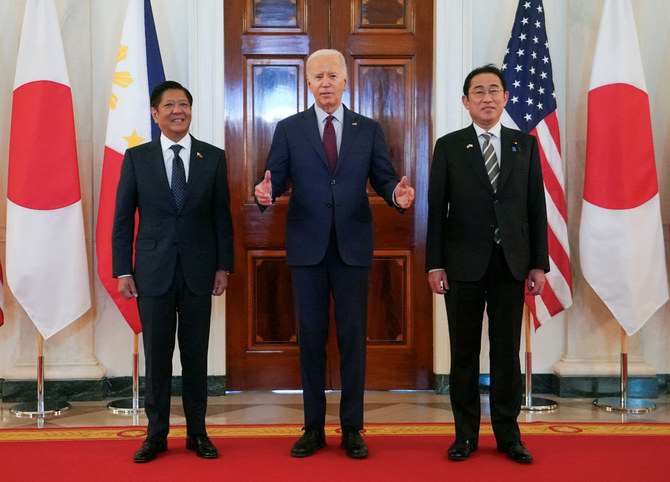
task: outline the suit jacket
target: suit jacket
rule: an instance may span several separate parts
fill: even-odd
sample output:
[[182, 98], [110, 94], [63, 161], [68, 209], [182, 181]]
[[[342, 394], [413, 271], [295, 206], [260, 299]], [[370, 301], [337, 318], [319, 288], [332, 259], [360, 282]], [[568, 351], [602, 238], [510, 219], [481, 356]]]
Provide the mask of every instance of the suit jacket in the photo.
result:
[[288, 264], [294, 266], [317, 265], [324, 257], [330, 238], [332, 225], [335, 227], [340, 255], [345, 263], [355, 266], [371, 266], [373, 260], [374, 234], [372, 214], [366, 189], [368, 180], [375, 191], [393, 207], [393, 192], [399, 180], [389, 159], [384, 137], [380, 125], [375, 121], [344, 108], [342, 136], [337, 167], [334, 173], [330, 171], [318, 127], [314, 106], [307, 110], [280, 121], [276, 127], [266, 166], [271, 171], [272, 193], [275, 198], [285, 191], [290, 180], [291, 192], [287, 215], [286, 251]]
[[501, 135], [501, 162], [497, 193], [494, 193], [484, 165], [483, 156], [473, 125], [437, 139], [434, 151], [429, 184], [429, 208], [427, 238], [426, 270], [444, 268], [450, 281], [476, 281], [483, 277], [488, 266], [494, 241], [493, 234], [497, 223], [506, 260], [513, 275], [518, 281], [526, 278], [530, 269], [538, 268], [549, 272], [545, 197], [538, 146], [535, 136], [502, 126]]
[[[123, 161], [117, 192], [112, 238], [113, 258], [113, 276], [133, 274], [139, 295], [156, 296], [163, 294], [171, 287], [177, 261], [181, 266], [186, 284], [194, 294], [204, 295], [212, 291], [216, 269], [233, 271], [233, 235], [225, 153], [220, 149], [192, 137], [189, 174], [184, 205], [179, 212], [175, 206], [169, 185], [159, 138], [127, 150]], [[133, 244], [137, 209], [138, 215], [137, 236]]]

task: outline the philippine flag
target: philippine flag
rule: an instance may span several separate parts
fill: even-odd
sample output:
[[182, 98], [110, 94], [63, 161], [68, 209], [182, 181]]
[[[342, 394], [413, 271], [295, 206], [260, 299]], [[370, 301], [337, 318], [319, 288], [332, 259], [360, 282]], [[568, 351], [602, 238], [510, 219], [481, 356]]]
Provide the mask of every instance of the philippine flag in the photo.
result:
[[56, 9], [52, 0], [27, 0], [18, 54], [12, 109], [7, 192], [6, 253], [7, 284], [45, 340], [83, 315], [91, 306], [89, 278], [78, 167], [72, 98]]
[[604, 6], [597, 42], [588, 96], [588, 129], [583, 202], [580, 232], [581, 267], [585, 278], [609, 309], [629, 336], [633, 334], [669, 299], [659, 195], [653, 144], [649, 100], [643, 73], [634, 18], [629, 0], [607, 0]]
[[122, 163], [126, 149], [148, 141], [160, 135], [160, 131], [151, 118], [150, 103], [150, 94], [154, 87], [165, 80], [161, 57], [152, 12], [150, 0], [129, 0], [120, 43], [110, 100], [96, 232], [96, 246], [99, 278], [126, 321], [136, 334], [142, 331], [136, 299], [125, 300], [117, 290], [118, 283], [112, 274], [112, 248], [111, 243], [116, 194]]

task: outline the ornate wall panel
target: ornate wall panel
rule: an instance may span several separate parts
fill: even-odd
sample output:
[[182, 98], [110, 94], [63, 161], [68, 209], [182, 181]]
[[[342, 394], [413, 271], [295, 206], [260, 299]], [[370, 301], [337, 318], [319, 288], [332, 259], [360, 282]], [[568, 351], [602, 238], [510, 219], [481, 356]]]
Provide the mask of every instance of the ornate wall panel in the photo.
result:
[[360, 113], [376, 120], [380, 123], [385, 134], [387, 145], [392, 162], [399, 176], [406, 175], [409, 171], [409, 164], [412, 157], [413, 123], [413, 67], [410, 59], [379, 59], [359, 58], [354, 61], [353, 84], [353, 93], [356, 110]]
[[253, 181], [262, 177], [267, 156], [270, 148], [275, 127], [278, 121], [304, 109], [304, 95], [305, 83], [303, 59], [263, 59], [249, 58], [247, 62], [247, 100], [246, 104], [247, 126], [247, 159], [249, 163], [249, 172], [251, 183], [249, 183], [249, 200], [253, 203]]
[[251, 33], [256, 32], [260, 33], [281, 31], [288, 32], [297, 32], [304, 31], [304, 0], [247, 0], [246, 17], [247, 32]]

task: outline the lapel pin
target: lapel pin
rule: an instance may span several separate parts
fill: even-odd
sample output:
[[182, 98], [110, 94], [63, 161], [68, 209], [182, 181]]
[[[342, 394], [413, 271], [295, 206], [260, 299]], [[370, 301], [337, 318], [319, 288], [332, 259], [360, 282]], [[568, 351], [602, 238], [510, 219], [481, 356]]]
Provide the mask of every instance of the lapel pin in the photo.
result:
[[203, 157], [201, 153], [198, 152], [196, 153], [197, 157], [202, 159]]
[[467, 144], [466, 148], [469, 149], [473, 147], [473, 145], [471, 144]]
[[518, 142], [514, 141], [516, 142], [513, 142], [512, 150], [513, 152], [517, 152], [519, 151]]
[[357, 126], [357, 122], [352, 122], [352, 126]]

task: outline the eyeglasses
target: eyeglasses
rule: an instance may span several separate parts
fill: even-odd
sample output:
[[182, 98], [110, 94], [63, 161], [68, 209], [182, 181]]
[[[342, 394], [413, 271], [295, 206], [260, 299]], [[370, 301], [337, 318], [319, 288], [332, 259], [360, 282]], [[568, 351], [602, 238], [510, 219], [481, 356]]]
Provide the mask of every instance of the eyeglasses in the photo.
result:
[[473, 98], [477, 100], [481, 100], [485, 97], [487, 93], [494, 99], [497, 98], [503, 94], [503, 89], [498, 87], [493, 87], [488, 90], [478, 89], [470, 92], [470, 94]]

